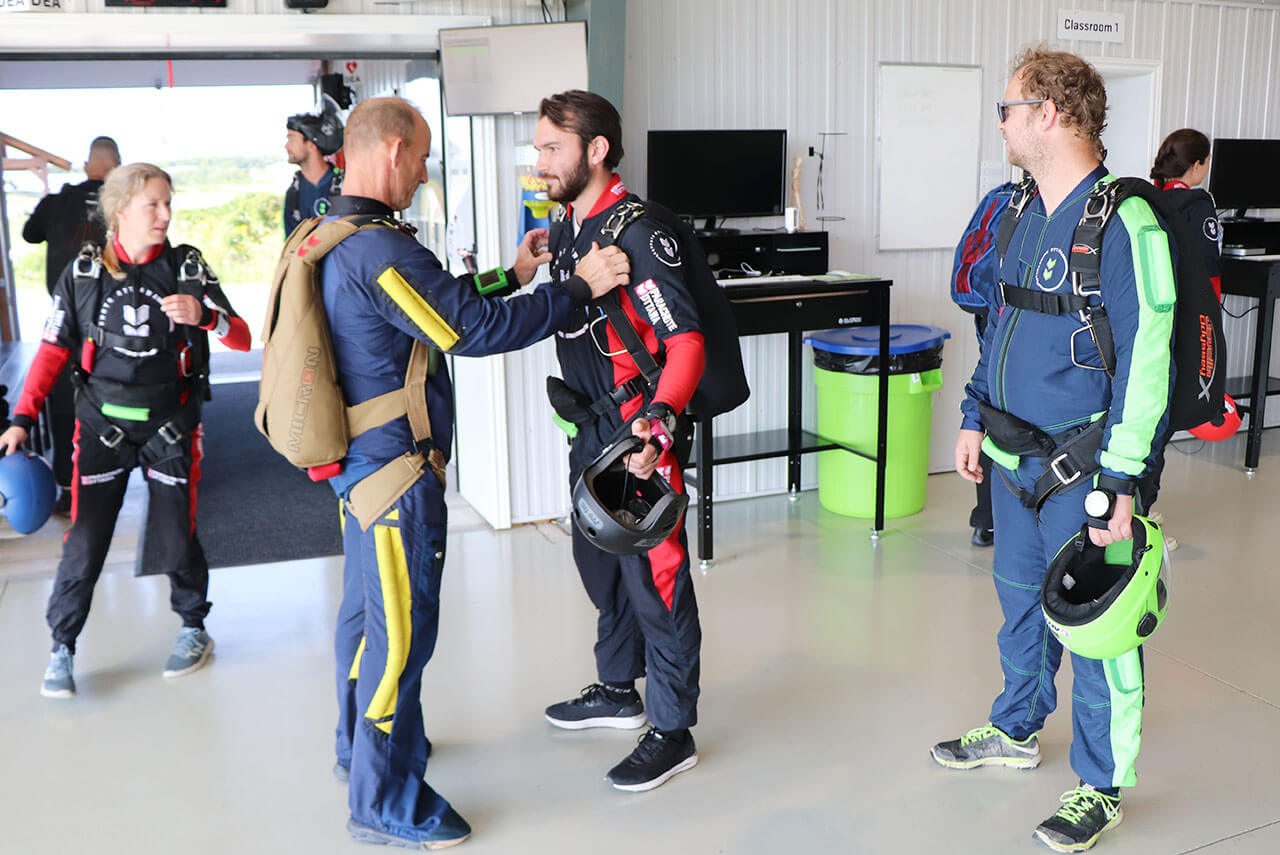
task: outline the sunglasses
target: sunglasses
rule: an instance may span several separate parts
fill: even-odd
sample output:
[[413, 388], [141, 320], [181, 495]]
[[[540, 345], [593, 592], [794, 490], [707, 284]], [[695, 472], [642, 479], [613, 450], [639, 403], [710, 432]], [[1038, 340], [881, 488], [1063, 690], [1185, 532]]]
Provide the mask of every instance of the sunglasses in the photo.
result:
[[1044, 103], [1050, 99], [1030, 99], [1028, 100], [1022, 100], [1003, 102], [996, 102], [996, 107], [998, 116], [1001, 123], [1005, 122], [1007, 117], [1007, 108], [1011, 106], [1022, 105], [1031, 105]]

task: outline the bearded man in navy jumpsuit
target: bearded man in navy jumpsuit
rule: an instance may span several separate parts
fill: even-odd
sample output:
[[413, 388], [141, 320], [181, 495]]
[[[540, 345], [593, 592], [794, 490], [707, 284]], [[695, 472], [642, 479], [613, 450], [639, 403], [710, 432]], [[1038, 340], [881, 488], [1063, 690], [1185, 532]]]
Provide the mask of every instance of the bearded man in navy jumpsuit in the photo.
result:
[[[696, 723], [701, 634], [683, 520], [666, 540], [642, 555], [614, 555], [600, 550], [574, 529], [573, 554], [583, 584], [598, 612], [595, 652], [598, 681], [583, 689], [580, 696], [546, 708], [549, 723], [569, 730], [596, 727], [637, 728], [648, 719], [652, 725], [629, 756], [610, 770], [605, 778], [617, 789], [647, 791], [697, 763], [696, 747], [689, 729]], [[657, 221], [644, 216], [626, 228], [618, 239], [631, 261], [631, 282], [603, 299], [615, 300], [662, 371], [654, 389], [647, 389], [638, 367], [599, 306], [577, 307], [556, 335], [557, 353], [566, 386], [582, 400], [600, 403], [601, 416], [579, 425], [570, 450], [570, 484], [611, 443], [631, 433], [648, 440], [655, 430], [672, 438], [691, 435], [683, 413], [702, 376], [705, 360], [701, 322], [685, 279], [679, 241]], [[638, 201], [613, 170], [622, 157], [620, 116], [607, 100], [590, 92], [572, 90], [543, 100], [535, 136], [539, 174], [547, 181], [549, 197], [569, 205], [568, 215], [551, 231], [552, 277], [564, 281], [597, 241], [612, 211], [624, 201]], [[677, 490], [684, 490], [681, 473], [689, 451], [678, 441], [659, 453], [659, 445], [649, 444], [629, 458], [628, 469], [640, 479], [658, 471]], [[635, 679], [646, 677], [645, 704], [635, 689]]]

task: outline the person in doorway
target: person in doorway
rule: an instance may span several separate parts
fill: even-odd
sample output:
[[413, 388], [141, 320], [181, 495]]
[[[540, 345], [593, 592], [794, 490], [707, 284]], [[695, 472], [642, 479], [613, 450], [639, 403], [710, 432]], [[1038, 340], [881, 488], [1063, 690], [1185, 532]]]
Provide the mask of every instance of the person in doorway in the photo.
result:
[[[576, 527], [572, 533], [574, 559], [585, 588], [598, 613], [595, 653], [598, 680], [573, 698], [546, 708], [549, 723], [568, 730], [597, 727], [636, 728], [651, 722], [633, 752], [610, 770], [606, 779], [617, 788], [630, 791], [650, 790], [698, 762], [691, 728], [695, 725], [699, 683], [701, 632], [683, 523], [663, 542], [642, 555], [614, 555], [596, 548]], [[577, 425], [569, 456], [571, 485], [608, 444], [630, 433], [647, 440], [657, 432], [673, 438], [690, 434], [685, 409], [702, 376], [706, 358], [700, 320], [685, 278], [679, 241], [656, 221], [644, 216], [624, 230], [619, 244], [632, 259], [631, 282], [614, 295], [644, 346], [662, 370], [655, 387], [649, 387], [619, 334], [600, 306], [578, 307], [557, 334], [556, 347], [565, 385], [598, 416]], [[623, 156], [620, 114], [604, 97], [574, 89], [542, 100], [534, 141], [538, 174], [547, 181], [550, 199], [568, 204], [568, 215], [551, 231], [552, 276], [560, 281], [570, 277], [578, 259], [588, 255], [617, 205], [635, 200], [614, 170]], [[655, 440], [630, 457], [628, 468], [637, 478], [647, 478], [657, 469], [676, 490], [683, 490], [682, 473], [690, 450], [678, 442], [665, 448]], [[635, 680], [646, 677], [644, 703], [635, 687]]]
[[[957, 472], [971, 482], [988, 476], [978, 462], [985, 447], [1001, 482], [992, 491], [995, 530], [994, 580], [1005, 621], [997, 636], [1005, 687], [993, 703], [987, 724], [932, 747], [933, 760], [949, 768], [967, 770], [992, 764], [1031, 769], [1041, 762], [1037, 734], [1056, 705], [1055, 677], [1064, 649], [1047, 628], [1038, 596], [1052, 556], [1087, 524], [1091, 542], [1103, 546], [1132, 537], [1136, 481], [1149, 469], [1164, 436], [1172, 379], [1173, 286], [1170, 244], [1151, 208], [1139, 198], [1126, 200], [1105, 228], [1100, 264], [1100, 287], [1087, 289], [1067, 275], [1072, 240], [1091, 190], [1106, 176], [1101, 139], [1106, 113], [1106, 92], [1098, 71], [1077, 56], [1036, 47], [1019, 56], [998, 111], [1010, 162], [1029, 172], [1038, 188], [1022, 210], [1001, 265], [1005, 308], [998, 314], [967, 391], [955, 454]], [[1073, 655], [1071, 764], [1080, 782], [1062, 797], [1060, 808], [1033, 830], [1034, 838], [1057, 852], [1084, 851], [1121, 820], [1120, 789], [1135, 786], [1144, 686], [1141, 647], [1106, 662]], [[1079, 343], [1089, 340], [1091, 311], [1053, 311], [1082, 301], [1095, 308], [1105, 305], [1114, 339], [1114, 377], [1100, 369], [1101, 357]], [[1057, 447], [1052, 458], [1007, 452], [1046, 436]], [[1085, 511], [1085, 496], [1097, 490], [1108, 508], [1097, 517]], [[1130, 234], [1145, 234], [1143, 253], [1132, 249]]]
[[289, 163], [299, 166], [285, 195], [283, 210], [284, 231], [286, 239], [303, 219], [326, 216], [332, 199], [341, 193], [343, 172], [325, 160], [336, 154], [343, 145], [343, 125], [335, 110], [325, 109], [320, 115], [296, 114], [287, 119], [286, 152]]
[[[91, 142], [88, 157], [83, 167], [87, 180], [78, 184], [67, 184], [58, 192], [42, 199], [24, 226], [23, 237], [29, 243], [46, 243], [46, 287], [50, 297], [60, 276], [87, 241], [102, 245], [107, 229], [98, 214], [98, 194], [107, 173], [121, 164], [117, 143], [111, 137], [99, 136]], [[53, 469], [60, 491], [54, 511], [65, 515], [70, 512], [73, 432], [75, 420], [74, 397], [69, 370], [63, 370], [48, 397], [53, 450]]]
[[[524, 348], [563, 327], [571, 312], [627, 280], [628, 261], [615, 247], [585, 254], [572, 277], [508, 299], [479, 294], [480, 277], [450, 275], [395, 214], [410, 205], [419, 186], [426, 182], [430, 131], [419, 111], [400, 98], [376, 98], [359, 103], [349, 118], [346, 137], [347, 168], [342, 195], [334, 198], [328, 218], [360, 217], [367, 226], [341, 241], [323, 258], [320, 279], [340, 386], [350, 407], [405, 387], [412, 355], [427, 345], [431, 355], [424, 388], [428, 439], [416, 443], [412, 412], [352, 438], [347, 455], [327, 477], [344, 504], [344, 585], [335, 638], [338, 719], [335, 775], [349, 783], [349, 833], [361, 842], [432, 849], [460, 843], [470, 834], [470, 826], [424, 778], [431, 748], [424, 731], [421, 699], [422, 673], [434, 650], [439, 620], [439, 599], [446, 544], [445, 462], [454, 429], [453, 389], [441, 355], [487, 355]], [[545, 260], [546, 231], [531, 231], [522, 239], [512, 270], [489, 272], [510, 283], [528, 284]], [[378, 474], [414, 460], [411, 476], [384, 490]]]
[[189, 246], [172, 247], [167, 240], [173, 182], [165, 171], [145, 162], [112, 169], [100, 190], [100, 207], [108, 230], [105, 245], [89, 243], [61, 274], [53, 292], [53, 307], [9, 428], [0, 435], [0, 452], [13, 453], [25, 442], [43, 403], [65, 365], [72, 362], [76, 389], [75, 460], [70, 525], [46, 612], [54, 647], [40, 693], [51, 698], [74, 697], [73, 658], [133, 468], [141, 467], [149, 489], [147, 529], [154, 533], [154, 548], [170, 580], [171, 604], [183, 625], [163, 672], [166, 678], [186, 675], [206, 664], [214, 645], [203, 624], [209, 611], [207, 563], [196, 532], [196, 497], [202, 451], [200, 415], [208, 386], [208, 332], [212, 332], [228, 347], [246, 352], [251, 344], [247, 324], [235, 314], [199, 250]]

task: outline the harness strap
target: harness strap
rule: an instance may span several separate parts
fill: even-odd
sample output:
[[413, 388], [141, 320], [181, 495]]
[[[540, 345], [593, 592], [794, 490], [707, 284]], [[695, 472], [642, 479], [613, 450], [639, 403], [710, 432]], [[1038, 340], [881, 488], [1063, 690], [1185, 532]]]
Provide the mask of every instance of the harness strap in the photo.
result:
[[610, 299], [611, 294], [592, 302], [603, 310], [611, 326], [628, 352], [648, 386], [656, 387], [662, 369], [645, 347], [633, 324], [622, 308], [618, 299]]
[[404, 386], [374, 397], [346, 409], [348, 435], [352, 439], [370, 430], [402, 416], [407, 416], [415, 443], [431, 439], [432, 433], [425, 392], [427, 378], [434, 373], [438, 359], [433, 348], [421, 341], [415, 340], [408, 362]]
[[92, 429], [104, 446], [121, 453], [120, 446], [125, 444], [129, 459], [157, 460], [164, 456], [173, 446], [192, 433], [201, 421], [202, 399], [196, 384], [192, 384], [185, 401], [174, 415], [157, 428], [156, 432], [144, 443], [136, 443], [127, 439], [126, 431], [103, 411], [111, 405], [104, 402], [81, 377], [76, 384], [78, 394], [88, 406], [77, 410], [77, 416]]
[[[1024, 506], [1035, 511], [1038, 515], [1043, 504], [1054, 494], [1064, 488], [1077, 484], [1082, 479], [1091, 477], [1102, 469], [1097, 460], [1097, 453], [1101, 446], [1105, 429], [1105, 419], [1099, 419], [1086, 426], [1075, 428], [1050, 436], [1036, 429], [1038, 433], [1049, 438], [1055, 447], [1047, 454], [1029, 454], [1025, 456], [1042, 457], [1047, 460], [1045, 471], [1039, 476], [1029, 490], [1015, 485], [1002, 468], [998, 469], [1006, 485]], [[993, 437], [995, 444], [1001, 448], [1003, 443]]]
[[1045, 292], [1022, 287], [1009, 286], [1002, 280], [1000, 284], [1002, 297], [1007, 306], [1055, 316], [1077, 313], [1086, 310], [1089, 306], [1087, 297], [1071, 293]]
[[418, 451], [408, 452], [392, 460], [358, 482], [350, 490], [346, 503], [347, 508], [357, 520], [364, 531], [380, 519], [422, 476], [426, 467], [430, 468], [443, 487], [446, 483], [444, 453], [437, 448], [432, 448], [428, 454]]
[[[644, 385], [638, 389], [633, 387], [617, 387], [607, 395], [591, 404], [592, 412], [598, 416], [638, 394], [649, 392], [656, 387], [662, 369], [647, 350], [633, 324], [613, 292], [591, 302], [600, 308], [639, 370]], [[645, 214], [644, 203], [632, 200], [619, 203], [610, 214], [600, 232], [599, 246], [606, 247], [616, 244], [627, 227]], [[618, 400], [616, 396], [627, 392], [626, 396]]]
[[644, 394], [649, 388], [649, 382], [642, 376], [636, 376], [627, 381], [589, 404], [589, 410], [594, 417], [598, 418], [615, 409], [619, 408], [627, 401], [638, 395]]
[[1027, 206], [1037, 193], [1037, 186], [1029, 172], [1016, 187], [1007, 209], [1002, 217], [997, 234], [997, 252], [999, 258], [1002, 262], [1013, 235], [1024, 213]]
[[169, 335], [168, 330], [158, 327], [146, 336], [132, 336], [119, 334], [106, 330], [95, 324], [89, 324], [90, 337], [98, 347], [115, 348], [122, 348], [126, 350], [137, 352], [163, 348], [168, 343]]

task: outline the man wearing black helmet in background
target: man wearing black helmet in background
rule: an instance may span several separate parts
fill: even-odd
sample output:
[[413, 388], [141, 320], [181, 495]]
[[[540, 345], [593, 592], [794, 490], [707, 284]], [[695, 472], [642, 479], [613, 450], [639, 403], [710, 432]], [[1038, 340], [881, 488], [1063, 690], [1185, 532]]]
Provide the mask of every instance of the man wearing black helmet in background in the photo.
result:
[[296, 114], [286, 119], [287, 137], [285, 147], [289, 162], [300, 167], [285, 195], [283, 218], [286, 239], [303, 219], [325, 215], [329, 209], [329, 198], [341, 194], [342, 172], [324, 159], [337, 153], [343, 143], [343, 127], [337, 112], [327, 106], [320, 115]]
[[[704, 338], [675, 235], [647, 214], [626, 228], [616, 240], [631, 260], [631, 282], [590, 305], [576, 308], [555, 339], [564, 382], [560, 394], [579, 399], [595, 414], [575, 419], [577, 427], [570, 453], [570, 484], [608, 445], [630, 433], [647, 440], [642, 450], [629, 455], [628, 469], [636, 478], [647, 479], [657, 470], [675, 489], [683, 492], [681, 469], [687, 463], [689, 426], [685, 411], [705, 368]], [[632, 753], [605, 777], [616, 789], [647, 791], [698, 762], [691, 727], [696, 723], [701, 634], [683, 523], [662, 542], [640, 555], [615, 555], [599, 549], [574, 527], [573, 556], [584, 585], [598, 613], [595, 653], [598, 680], [575, 697], [547, 708], [546, 717], [554, 726], [574, 730], [594, 727], [639, 728], [648, 716], [651, 726]], [[624, 201], [635, 201], [614, 169], [623, 156], [620, 117], [611, 103], [594, 93], [574, 89], [542, 100], [534, 141], [539, 175], [547, 181], [549, 198], [569, 205], [568, 215], [553, 227], [549, 244], [552, 278], [565, 280], [598, 240], [613, 211]], [[635, 361], [598, 303], [616, 299], [641, 343], [662, 370], [654, 388], [648, 388]], [[638, 677], [646, 677], [644, 704], [634, 685]]]

